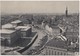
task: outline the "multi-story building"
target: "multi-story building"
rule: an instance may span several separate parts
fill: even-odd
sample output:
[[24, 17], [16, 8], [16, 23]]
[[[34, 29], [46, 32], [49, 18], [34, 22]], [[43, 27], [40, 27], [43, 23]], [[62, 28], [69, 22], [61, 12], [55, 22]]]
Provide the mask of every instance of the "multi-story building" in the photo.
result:
[[19, 26], [14, 29], [17, 29], [19, 30], [20, 28], [21, 32], [22, 37], [29, 37], [32, 33], [32, 28], [28, 26]]
[[1, 41], [6, 43], [6, 44], [10, 46], [11, 45], [20, 38], [21, 38], [21, 35], [20, 30], [12, 30], [4, 29], [0, 29], [1, 39]]
[[19, 20], [14, 20], [16, 21], [12, 21], [11, 24], [14, 26], [22, 26], [23, 24], [23, 22]]
[[44, 55], [72, 55], [73, 53], [74, 52], [67, 51], [67, 44], [66, 46], [65, 42], [58, 38], [59, 39], [55, 38], [51, 40], [46, 44], [46, 45], [44, 49], [43, 49], [41, 53]]
[[16, 28], [10, 23], [2, 25], [2, 29], [14, 30]]
[[56, 35], [54, 36], [60, 35], [61, 31], [61, 29], [57, 26], [52, 26], [46, 25], [45, 28], [48, 32], [50, 32], [51, 35]]
[[[1, 43], [2, 47], [3, 46], [7, 48], [3, 48], [3, 51], [9, 47], [14, 47], [18, 46], [21, 47], [21, 52], [24, 51], [30, 47], [35, 41], [36, 40], [38, 36], [37, 32], [32, 32], [32, 28], [29, 26], [31, 25], [23, 26], [23, 23], [19, 20], [15, 20], [17, 21], [14, 21], [10, 23], [3, 25], [2, 26], [1, 30], [0, 28], [1, 39], [0, 37]], [[7, 53], [6, 52], [6, 54], [7, 54]], [[25, 49], [25, 50], [24, 50], [24, 49]]]

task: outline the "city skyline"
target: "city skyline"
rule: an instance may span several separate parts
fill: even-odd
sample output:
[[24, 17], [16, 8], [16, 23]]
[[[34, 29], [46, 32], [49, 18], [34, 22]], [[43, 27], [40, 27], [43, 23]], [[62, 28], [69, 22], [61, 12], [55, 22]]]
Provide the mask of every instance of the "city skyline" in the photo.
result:
[[77, 1], [36, 1], [38, 2], [34, 1], [35, 2], [31, 1], [32, 2], [26, 1], [27, 2], [23, 1], [19, 2], [21, 1], [13, 1], [15, 2], [9, 1], [4, 1], [6, 2], [1, 2], [1, 11], [2, 15], [4, 13], [12, 14], [21, 13], [65, 13], [66, 7], [68, 7], [69, 14], [70, 13], [78, 13], [79, 11], [79, 2]]

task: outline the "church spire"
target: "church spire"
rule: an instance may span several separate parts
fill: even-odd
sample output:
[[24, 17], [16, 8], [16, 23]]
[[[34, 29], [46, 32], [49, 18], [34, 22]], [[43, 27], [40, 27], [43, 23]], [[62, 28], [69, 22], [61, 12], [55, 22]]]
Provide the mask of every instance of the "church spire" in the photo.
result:
[[66, 11], [65, 12], [67, 18], [68, 15], [68, 8], [66, 6]]

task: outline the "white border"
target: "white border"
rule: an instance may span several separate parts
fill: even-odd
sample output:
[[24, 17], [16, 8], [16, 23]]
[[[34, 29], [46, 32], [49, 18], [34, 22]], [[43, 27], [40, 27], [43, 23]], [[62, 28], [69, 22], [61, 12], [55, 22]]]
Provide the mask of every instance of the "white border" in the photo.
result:
[[80, 1], [78, 0], [0, 0], [1, 1]]
[[[0, 8], [1, 8], [1, 1], [79, 1], [80, 2], [80, 0], [0, 0]], [[64, 56], [64, 55], [26, 55], [26, 56]], [[79, 47], [80, 47], [80, 33], [79, 33]], [[15, 55], [15, 56], [25, 56], [25, 55]], [[79, 28], [80, 28], [80, 20], [79, 20]], [[14, 55], [6, 55], [6, 56], [14, 56]], [[79, 55], [80, 55], [80, 48], [79, 48]], [[80, 14], [80, 9], [79, 9], [79, 14]], [[0, 55], [0, 56], [5, 56], [5, 55]], [[1, 16], [1, 12], [0, 12], [0, 16]], [[79, 19], [80, 19], [80, 15], [79, 15]], [[65, 55], [65, 56], [69, 56], [69, 55]], [[79, 32], [80, 32], [80, 29]], [[80, 6], [79, 7], [80, 8]], [[72, 56], [70, 55], [70, 56]], [[80, 5], [80, 4], [79, 4]], [[1, 20], [1, 19], [0, 20]], [[1, 50], [0, 51], [1, 51]], [[73, 56], [73, 55], [72, 55]]]

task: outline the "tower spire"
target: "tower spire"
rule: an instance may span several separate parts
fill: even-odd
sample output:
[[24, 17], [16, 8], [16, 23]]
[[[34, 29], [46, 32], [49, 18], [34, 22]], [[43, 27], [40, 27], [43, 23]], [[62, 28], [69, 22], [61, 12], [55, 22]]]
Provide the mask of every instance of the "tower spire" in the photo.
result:
[[68, 8], [66, 6], [66, 11], [65, 12], [67, 18], [68, 15]]

